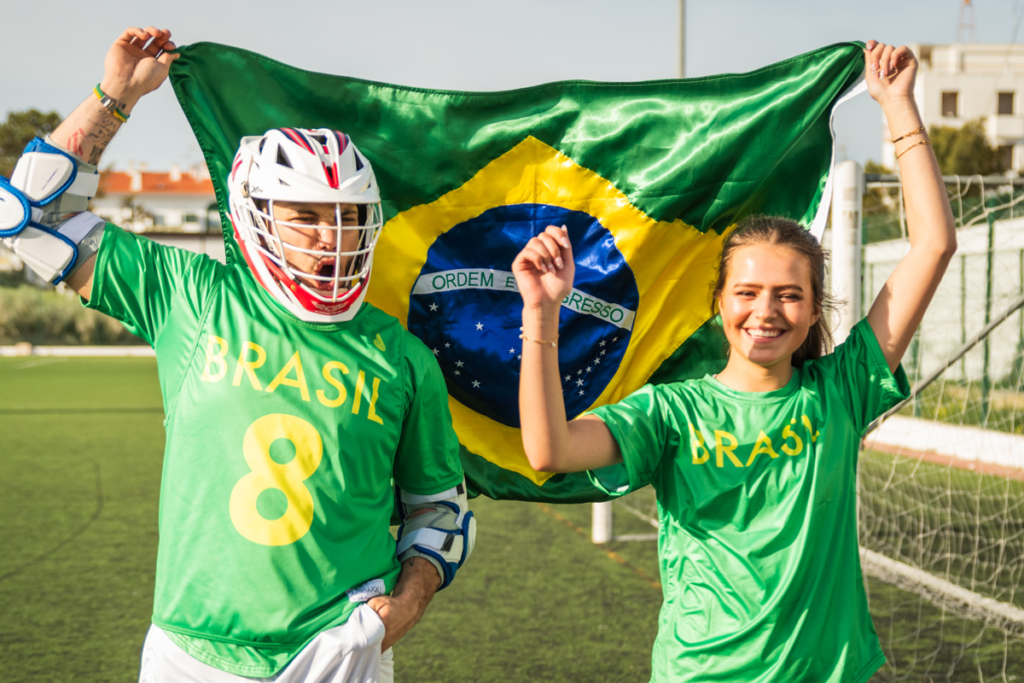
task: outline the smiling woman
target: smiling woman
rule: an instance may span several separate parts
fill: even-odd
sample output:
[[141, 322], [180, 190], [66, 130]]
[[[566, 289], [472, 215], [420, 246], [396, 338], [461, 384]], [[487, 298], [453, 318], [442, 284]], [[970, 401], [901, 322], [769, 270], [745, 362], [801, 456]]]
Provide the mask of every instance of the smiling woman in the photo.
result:
[[727, 385], [747, 391], [767, 391], [787, 382], [791, 372], [789, 365], [801, 367], [805, 361], [816, 359], [831, 348], [832, 336], [826, 321], [834, 303], [824, 289], [826, 255], [819, 242], [798, 224], [785, 218], [757, 216], [749, 219], [730, 235], [723, 248], [714, 297], [722, 316], [722, 325], [730, 347], [729, 365], [717, 378]]

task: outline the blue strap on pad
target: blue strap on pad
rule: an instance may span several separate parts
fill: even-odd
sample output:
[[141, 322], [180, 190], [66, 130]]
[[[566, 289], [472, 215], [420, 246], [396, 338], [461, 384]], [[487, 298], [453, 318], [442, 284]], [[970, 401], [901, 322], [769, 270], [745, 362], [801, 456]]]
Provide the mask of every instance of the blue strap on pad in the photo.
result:
[[396, 552], [400, 562], [417, 555], [433, 563], [442, 578], [439, 590], [449, 585], [472, 551], [475, 544], [476, 521], [472, 512], [468, 508], [468, 500], [463, 482], [454, 487], [438, 493], [425, 495], [415, 494], [399, 489], [398, 504], [403, 521], [398, 533]]
[[20, 233], [29, 223], [33, 217], [33, 212], [29, 201], [21, 191], [11, 185], [8, 179], [0, 176], [0, 237], [9, 237]]
[[0, 176], [0, 239], [34, 271], [52, 284], [61, 283], [80, 263], [79, 256], [87, 257], [96, 252], [103, 227], [103, 220], [85, 211], [89, 201], [97, 191], [99, 176], [94, 166], [78, 161], [73, 155], [51, 143], [37, 137], [27, 145], [9, 180]]

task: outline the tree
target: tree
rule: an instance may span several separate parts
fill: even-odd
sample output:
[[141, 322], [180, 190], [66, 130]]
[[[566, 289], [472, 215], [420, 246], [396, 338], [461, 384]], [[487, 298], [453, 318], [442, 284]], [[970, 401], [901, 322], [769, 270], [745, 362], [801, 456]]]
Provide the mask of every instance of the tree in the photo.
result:
[[6, 123], [0, 124], [0, 175], [9, 178], [19, 157], [21, 156], [26, 145], [35, 137], [44, 137], [54, 131], [62, 121], [62, 117], [55, 111], [43, 113], [35, 109], [18, 112], [9, 112]]
[[972, 175], [977, 174], [986, 175], [999, 173], [1010, 169], [1002, 168], [997, 150], [990, 145], [985, 134], [983, 119], [975, 119], [958, 128], [942, 126], [930, 126], [929, 133], [941, 171], [945, 175]]
[[122, 200], [121, 207], [123, 210], [121, 221], [121, 227], [125, 227], [135, 232], [141, 232], [153, 226], [154, 220], [154, 216], [143, 207], [137, 204], [133, 195], [128, 195]]
[[[865, 244], [892, 239], [900, 235], [900, 227], [898, 218], [897, 199], [889, 187], [882, 188], [865, 188], [862, 207], [862, 219], [863, 240]], [[893, 174], [893, 170], [869, 159], [864, 166], [865, 174], [874, 174], [889, 175]]]

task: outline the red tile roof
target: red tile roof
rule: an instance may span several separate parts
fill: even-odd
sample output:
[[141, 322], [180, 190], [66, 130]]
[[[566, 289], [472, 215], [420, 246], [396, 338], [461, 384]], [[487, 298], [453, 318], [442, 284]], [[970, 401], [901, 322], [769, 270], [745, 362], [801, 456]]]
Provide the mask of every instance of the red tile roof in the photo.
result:
[[[214, 195], [213, 181], [208, 178], [196, 179], [190, 172], [182, 172], [178, 181], [171, 181], [171, 173], [163, 173], [140, 171], [141, 179], [141, 193], [152, 194], [167, 194]], [[131, 176], [128, 172], [112, 171], [106, 171], [101, 173], [99, 188], [101, 192], [108, 194], [131, 194]]]

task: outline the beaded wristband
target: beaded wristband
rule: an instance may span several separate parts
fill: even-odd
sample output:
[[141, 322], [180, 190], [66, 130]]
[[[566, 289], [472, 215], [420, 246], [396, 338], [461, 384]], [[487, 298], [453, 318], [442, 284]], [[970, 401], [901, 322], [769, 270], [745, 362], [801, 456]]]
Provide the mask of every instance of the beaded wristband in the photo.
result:
[[130, 116], [116, 106], [116, 101], [105, 94], [101, 89], [99, 83], [94, 87], [93, 92], [100, 101], [101, 105], [105, 107], [113, 116], [123, 123], [127, 122]]

